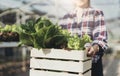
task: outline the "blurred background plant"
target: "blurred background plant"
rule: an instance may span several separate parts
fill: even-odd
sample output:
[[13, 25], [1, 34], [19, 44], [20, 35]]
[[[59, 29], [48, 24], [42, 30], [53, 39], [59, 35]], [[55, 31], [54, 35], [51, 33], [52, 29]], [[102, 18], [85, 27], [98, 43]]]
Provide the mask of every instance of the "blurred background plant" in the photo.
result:
[[0, 32], [0, 42], [9, 42], [13, 41], [14, 42], [18, 42], [19, 40], [19, 36], [17, 32], [16, 31], [17, 25], [5, 25], [3, 28], [1, 25]]

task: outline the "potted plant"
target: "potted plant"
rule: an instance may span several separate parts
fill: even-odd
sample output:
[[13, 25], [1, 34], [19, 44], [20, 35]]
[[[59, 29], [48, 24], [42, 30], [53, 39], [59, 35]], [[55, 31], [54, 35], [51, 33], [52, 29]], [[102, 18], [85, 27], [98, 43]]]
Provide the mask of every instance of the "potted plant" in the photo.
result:
[[17, 25], [5, 25], [4, 27], [0, 26], [0, 47], [8, 47], [17, 46], [17, 45], [19, 41], [19, 36], [17, 32], [15, 30], [17, 27]]
[[[89, 71], [91, 67], [91, 58], [89, 58], [86, 56], [86, 52], [82, 49], [84, 49], [84, 44], [88, 42], [91, 42], [90, 37], [86, 34], [81, 38], [80, 39], [77, 35], [71, 36], [70, 33], [69, 34], [67, 30], [60, 29], [62, 28], [56, 24], [54, 24], [48, 19], [41, 17], [39, 19], [27, 22], [26, 24], [22, 24], [20, 27], [19, 31], [18, 31], [20, 39], [20, 45], [24, 44], [32, 47], [31, 51], [30, 68], [30, 76], [51, 76], [86, 76], [90, 76], [90, 71]], [[65, 50], [68, 49], [70, 50]]]

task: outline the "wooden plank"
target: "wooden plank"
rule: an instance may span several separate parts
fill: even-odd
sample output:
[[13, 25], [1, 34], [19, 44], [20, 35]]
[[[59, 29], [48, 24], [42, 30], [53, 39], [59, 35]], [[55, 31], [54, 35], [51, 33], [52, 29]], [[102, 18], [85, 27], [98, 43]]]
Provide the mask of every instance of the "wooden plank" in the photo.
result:
[[82, 73], [91, 68], [91, 60], [85, 62], [79, 61], [81, 62], [67, 61], [57, 60], [53, 60], [39, 59], [31, 58], [30, 63], [30, 67], [36, 69], [41, 69], [56, 70], [61, 71], [76, 72], [81, 72]]
[[9, 47], [18, 47], [18, 42], [0, 42], [0, 48]]
[[69, 51], [62, 49], [40, 49], [40, 50], [33, 48], [31, 51], [31, 57], [36, 57], [49, 58], [63, 59], [77, 60], [83, 60], [90, 59], [90, 58], [86, 56], [86, 52], [81, 50], [82, 51], [74, 50]]
[[30, 70], [30, 76], [79, 76], [76, 74], [71, 74], [63, 72], [54, 72], [46, 71], [34, 70]]
[[88, 72], [84, 74], [73, 74], [62, 72], [55, 72], [45, 71], [35, 70], [31, 69], [30, 72], [30, 76], [91, 76], [91, 71]]

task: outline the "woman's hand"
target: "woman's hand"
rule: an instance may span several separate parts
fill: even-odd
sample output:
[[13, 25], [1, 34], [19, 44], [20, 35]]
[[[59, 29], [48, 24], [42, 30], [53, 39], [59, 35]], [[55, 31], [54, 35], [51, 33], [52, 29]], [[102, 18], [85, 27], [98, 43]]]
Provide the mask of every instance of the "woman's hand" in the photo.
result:
[[87, 47], [86, 48], [88, 58], [89, 57], [93, 57], [99, 50], [99, 47], [96, 43], [95, 45]]

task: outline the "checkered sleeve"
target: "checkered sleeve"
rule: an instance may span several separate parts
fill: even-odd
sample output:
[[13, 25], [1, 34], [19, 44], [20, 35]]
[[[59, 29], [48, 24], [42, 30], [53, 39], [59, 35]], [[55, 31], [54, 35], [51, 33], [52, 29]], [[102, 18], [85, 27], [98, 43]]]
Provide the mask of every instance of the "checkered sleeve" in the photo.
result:
[[92, 32], [93, 34], [93, 43], [91, 44], [97, 44], [101, 46], [104, 51], [108, 48], [107, 41], [107, 30], [105, 24], [103, 11], [99, 10], [95, 11], [95, 13], [94, 21], [95, 21], [94, 23], [94, 27]]

